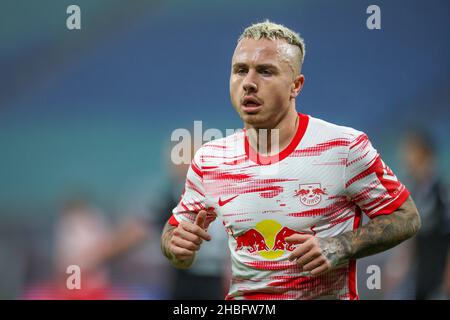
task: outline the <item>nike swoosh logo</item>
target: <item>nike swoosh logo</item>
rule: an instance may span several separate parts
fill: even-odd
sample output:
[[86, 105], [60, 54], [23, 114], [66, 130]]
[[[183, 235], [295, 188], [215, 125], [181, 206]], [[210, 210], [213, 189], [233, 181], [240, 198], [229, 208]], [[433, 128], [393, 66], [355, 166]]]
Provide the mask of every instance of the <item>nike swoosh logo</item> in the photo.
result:
[[220, 197], [219, 196], [219, 200], [218, 202], [219, 206], [223, 206], [237, 197], [239, 196], [237, 195], [235, 196], [234, 196], [228, 199], [222, 201]]

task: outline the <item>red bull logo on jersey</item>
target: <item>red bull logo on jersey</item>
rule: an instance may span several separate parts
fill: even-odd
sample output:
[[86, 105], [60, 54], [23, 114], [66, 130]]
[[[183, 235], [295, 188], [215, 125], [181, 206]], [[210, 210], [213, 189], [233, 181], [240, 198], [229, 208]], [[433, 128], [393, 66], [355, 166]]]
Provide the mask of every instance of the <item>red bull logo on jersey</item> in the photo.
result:
[[250, 254], [256, 251], [263, 251], [261, 250], [269, 251], [269, 248], [266, 243], [265, 239], [261, 233], [254, 229], [249, 229], [242, 234], [236, 237], [236, 251], [246, 248]]
[[275, 238], [273, 249], [274, 250], [282, 250], [293, 251], [295, 248], [293, 244], [292, 243], [288, 243], [284, 240], [288, 237], [294, 234], [306, 234], [303, 232], [299, 232], [294, 230], [287, 227], [283, 227], [277, 234]]
[[312, 206], [316, 205], [320, 203], [323, 195], [327, 195], [326, 190], [325, 188], [321, 188], [321, 184], [319, 183], [313, 183], [309, 184], [300, 184], [299, 188], [296, 192], [295, 196], [299, 197], [301, 203], [307, 206]]
[[[286, 238], [294, 234], [305, 234], [310, 232], [303, 232], [297, 231], [282, 225], [274, 220], [263, 220], [256, 224], [255, 228], [252, 228], [237, 236], [232, 235], [236, 241], [235, 251], [239, 251], [244, 250], [252, 254], [258, 254], [267, 259], [275, 259], [281, 256], [286, 252], [294, 251], [296, 245], [286, 242]], [[312, 235], [316, 232], [311, 231]]]

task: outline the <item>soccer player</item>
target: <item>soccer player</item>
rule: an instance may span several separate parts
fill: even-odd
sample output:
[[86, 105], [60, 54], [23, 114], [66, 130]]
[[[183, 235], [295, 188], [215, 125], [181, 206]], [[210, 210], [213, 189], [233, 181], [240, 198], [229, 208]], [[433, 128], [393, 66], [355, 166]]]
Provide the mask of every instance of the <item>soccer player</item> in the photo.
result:
[[[196, 153], [187, 175], [184, 194], [162, 232], [161, 243], [163, 253], [176, 267], [187, 268], [191, 266], [203, 241], [212, 239], [206, 229], [215, 216], [222, 222], [228, 233], [232, 265], [232, 278], [227, 299], [357, 299], [356, 276], [356, 259], [384, 251], [413, 236], [420, 227], [420, 218], [408, 191], [384, 162], [365, 134], [352, 128], [335, 125], [296, 111], [296, 99], [302, 88], [304, 80], [301, 70], [305, 54], [304, 42], [297, 33], [281, 25], [266, 21], [247, 27], [239, 39], [232, 58], [230, 81], [230, 94], [232, 103], [244, 123], [244, 130], [204, 144]], [[362, 227], [362, 212], [372, 219]]]

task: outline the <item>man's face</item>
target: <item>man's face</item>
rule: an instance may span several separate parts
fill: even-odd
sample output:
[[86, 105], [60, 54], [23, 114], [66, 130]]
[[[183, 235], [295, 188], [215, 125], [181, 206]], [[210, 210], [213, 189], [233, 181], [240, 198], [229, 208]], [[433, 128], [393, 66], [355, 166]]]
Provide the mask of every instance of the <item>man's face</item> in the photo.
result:
[[232, 103], [245, 124], [257, 128], [271, 128], [275, 127], [291, 107], [295, 106], [294, 101], [300, 90], [303, 83], [303, 76], [298, 73], [299, 64], [295, 62], [298, 54], [298, 48], [289, 44], [283, 40], [253, 39], [243, 39], [238, 44], [233, 55], [230, 82], [230, 94]]

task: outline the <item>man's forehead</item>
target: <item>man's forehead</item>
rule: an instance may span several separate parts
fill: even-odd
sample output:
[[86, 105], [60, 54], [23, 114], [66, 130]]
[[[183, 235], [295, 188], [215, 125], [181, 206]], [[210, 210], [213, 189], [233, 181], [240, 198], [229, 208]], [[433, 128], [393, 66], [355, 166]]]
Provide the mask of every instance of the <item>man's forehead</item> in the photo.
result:
[[232, 59], [233, 63], [237, 63], [251, 61], [271, 60], [284, 61], [289, 60], [296, 57], [297, 52], [296, 47], [287, 43], [286, 41], [277, 39], [273, 40], [267, 39], [252, 39], [244, 38], [237, 45]]
[[278, 43], [275, 41], [267, 39], [243, 39], [237, 45], [233, 56], [233, 60], [258, 60], [262, 58], [277, 58], [278, 54]]

